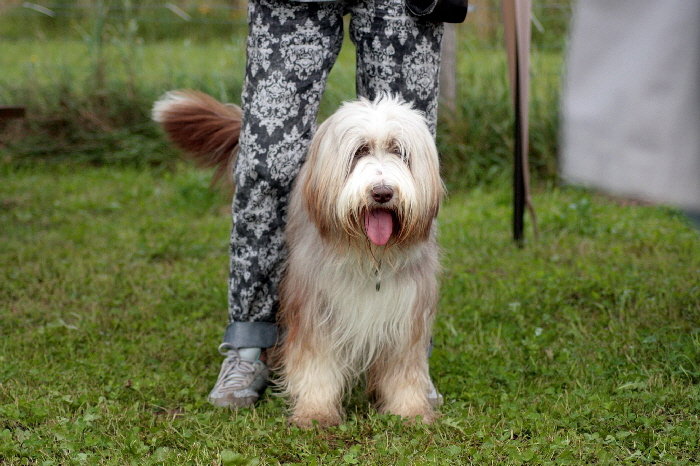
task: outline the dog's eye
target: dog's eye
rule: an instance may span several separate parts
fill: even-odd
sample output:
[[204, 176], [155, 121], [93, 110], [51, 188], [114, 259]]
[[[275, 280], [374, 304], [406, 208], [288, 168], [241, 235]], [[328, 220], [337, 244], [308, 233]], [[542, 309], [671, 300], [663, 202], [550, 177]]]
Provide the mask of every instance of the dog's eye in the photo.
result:
[[399, 145], [396, 141], [392, 141], [389, 145], [388, 148], [388, 152], [402, 158], [404, 157], [404, 152], [400, 144]]
[[370, 148], [368, 145], [364, 144], [357, 149], [354, 155], [355, 158], [359, 158], [370, 154]]
[[411, 165], [409, 160], [408, 155], [402, 146], [395, 142], [389, 146], [389, 152], [398, 157], [410, 168]]

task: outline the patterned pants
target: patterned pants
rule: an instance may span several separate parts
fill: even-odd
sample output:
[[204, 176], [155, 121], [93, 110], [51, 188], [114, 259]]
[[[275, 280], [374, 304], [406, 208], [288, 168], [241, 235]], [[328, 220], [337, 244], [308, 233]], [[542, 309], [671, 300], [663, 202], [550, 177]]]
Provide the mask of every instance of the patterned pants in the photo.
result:
[[436, 122], [442, 24], [419, 20], [407, 14], [403, 0], [341, 0], [334, 2], [295, 2], [287, 0], [250, 0], [248, 14], [249, 30], [245, 81], [242, 95], [243, 121], [238, 158], [234, 170], [236, 189], [233, 201], [233, 224], [230, 246], [229, 323], [223, 340], [237, 347], [270, 347], [276, 340], [275, 318], [277, 302], [277, 288], [285, 255], [283, 234], [289, 193], [316, 127], [316, 117], [328, 74], [336, 59], [343, 41], [343, 16], [348, 12], [351, 16], [349, 33], [357, 52], [356, 90], [358, 95], [373, 98], [380, 92], [398, 94], [424, 112], [434, 133]]

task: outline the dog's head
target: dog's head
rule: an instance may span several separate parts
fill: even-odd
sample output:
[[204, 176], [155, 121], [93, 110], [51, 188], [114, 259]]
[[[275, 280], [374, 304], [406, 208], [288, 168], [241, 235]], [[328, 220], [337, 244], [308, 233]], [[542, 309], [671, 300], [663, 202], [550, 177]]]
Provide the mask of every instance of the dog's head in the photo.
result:
[[401, 100], [383, 95], [375, 101], [361, 100], [344, 104], [320, 126], [311, 144], [303, 172], [300, 176], [302, 194], [307, 211], [324, 238], [348, 238], [377, 246], [405, 245], [427, 239], [444, 195], [444, 187], [439, 175], [439, 161], [436, 147], [423, 115]]

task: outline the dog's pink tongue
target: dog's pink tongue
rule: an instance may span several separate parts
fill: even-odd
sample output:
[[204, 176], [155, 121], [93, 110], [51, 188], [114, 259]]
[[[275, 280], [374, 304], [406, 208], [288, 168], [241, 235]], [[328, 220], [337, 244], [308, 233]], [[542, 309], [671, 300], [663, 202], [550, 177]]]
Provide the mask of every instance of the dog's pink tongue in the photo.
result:
[[379, 209], [366, 212], [365, 217], [365, 226], [367, 235], [374, 245], [385, 245], [389, 240], [393, 231], [393, 219], [391, 213], [386, 210]]

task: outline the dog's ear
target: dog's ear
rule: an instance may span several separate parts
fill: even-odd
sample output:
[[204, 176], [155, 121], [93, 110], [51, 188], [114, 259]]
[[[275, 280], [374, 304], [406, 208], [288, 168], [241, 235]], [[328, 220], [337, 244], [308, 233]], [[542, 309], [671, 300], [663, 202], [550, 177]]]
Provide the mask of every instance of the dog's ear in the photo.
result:
[[332, 194], [328, 191], [333, 189], [329, 174], [323, 164], [322, 152], [328, 150], [328, 135], [331, 126], [327, 120], [317, 130], [312, 140], [308, 151], [306, 160], [298, 181], [302, 183], [301, 190], [304, 205], [311, 220], [316, 226], [322, 237], [326, 237], [331, 233], [333, 220], [332, 210], [334, 206]]
[[429, 171], [428, 176], [429, 180], [427, 183], [429, 186], [427, 196], [427, 202], [426, 209], [430, 217], [436, 218], [439, 212], [443, 200], [446, 194], [446, 189], [441, 177], [440, 176], [440, 165], [436, 149], [435, 152], [435, 156], [432, 168]]
[[[438, 152], [432, 137], [428, 141], [424, 140], [425, 150], [429, 155], [424, 159], [426, 166], [419, 188], [424, 194], [425, 210], [427, 218], [435, 219], [439, 212], [441, 205], [446, 193], [445, 186], [440, 176], [440, 168]], [[430, 225], [426, 225], [426, 234], [428, 234], [432, 224], [432, 220]]]
[[426, 203], [426, 210], [431, 218], [436, 218], [446, 193], [445, 186], [440, 175], [440, 164], [438, 150], [434, 139], [426, 123], [423, 126], [422, 131], [415, 131], [416, 139], [415, 145], [425, 156], [421, 158], [421, 164], [414, 164], [413, 168], [422, 172], [420, 179], [420, 188], [423, 192]]
[[414, 240], [423, 241], [431, 234], [433, 222], [438, 215], [445, 193], [445, 187], [440, 176], [440, 167], [437, 149], [431, 134], [425, 124], [414, 125], [407, 121], [405, 125], [411, 129], [405, 133], [409, 135], [404, 146], [408, 152], [408, 157], [410, 161], [410, 168], [416, 191], [413, 208], [409, 209], [409, 219], [401, 222], [402, 230], [396, 235], [399, 242], [409, 242]]

